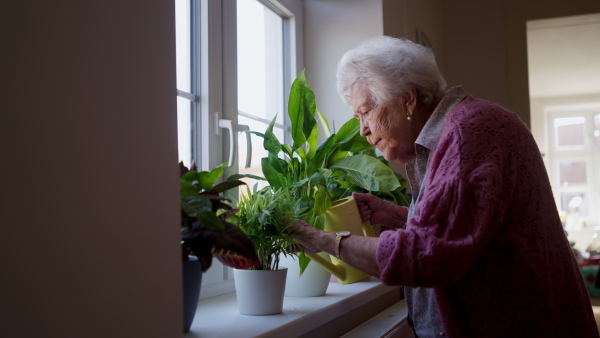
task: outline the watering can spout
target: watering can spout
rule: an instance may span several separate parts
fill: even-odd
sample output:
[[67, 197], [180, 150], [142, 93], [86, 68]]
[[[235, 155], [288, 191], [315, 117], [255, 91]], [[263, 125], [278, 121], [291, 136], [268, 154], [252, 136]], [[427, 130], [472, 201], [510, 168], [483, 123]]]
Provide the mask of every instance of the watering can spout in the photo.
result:
[[344, 268], [331, 262], [325, 258], [317, 254], [306, 254], [313, 262], [315, 262], [325, 269], [328, 272], [335, 276], [339, 280], [337, 281], [342, 281], [346, 280], [346, 272]]
[[[346, 198], [333, 202], [332, 207], [326, 212], [325, 231], [335, 232], [345, 230], [354, 235], [363, 236], [374, 236], [369, 222], [362, 223], [355, 199], [351, 196]], [[348, 284], [353, 283], [367, 279], [369, 275], [332, 256], [330, 261], [317, 254], [308, 254], [307, 256], [337, 278], [340, 284]]]

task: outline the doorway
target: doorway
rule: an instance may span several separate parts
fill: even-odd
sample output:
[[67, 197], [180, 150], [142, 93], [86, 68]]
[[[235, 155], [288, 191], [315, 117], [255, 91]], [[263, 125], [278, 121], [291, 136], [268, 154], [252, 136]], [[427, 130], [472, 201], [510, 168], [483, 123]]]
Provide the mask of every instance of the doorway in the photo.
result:
[[596, 239], [600, 233], [600, 13], [527, 21], [527, 55], [531, 120], [531, 129], [543, 155], [557, 205], [565, 229], [576, 248], [583, 252], [588, 251], [600, 250], [600, 240], [596, 244]]

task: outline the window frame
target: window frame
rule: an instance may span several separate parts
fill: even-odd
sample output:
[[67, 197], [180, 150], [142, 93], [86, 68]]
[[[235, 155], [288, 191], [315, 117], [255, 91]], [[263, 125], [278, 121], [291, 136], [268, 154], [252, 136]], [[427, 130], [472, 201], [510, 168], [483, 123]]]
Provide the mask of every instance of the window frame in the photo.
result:
[[[224, 131], [219, 128], [219, 119], [231, 120], [234, 128], [238, 123], [237, 80], [237, 36], [236, 0], [189, 0], [191, 15], [191, 93], [177, 89], [177, 96], [189, 100], [191, 104], [191, 157], [196, 163], [199, 170], [208, 170], [228, 161], [230, 149], [228, 131]], [[303, 68], [303, 33], [302, 21], [303, 10], [301, 0], [256, 0], [284, 18], [284, 86], [290, 86], [293, 79]], [[224, 266], [217, 260], [213, 260], [211, 268], [203, 274], [201, 300], [234, 291], [232, 269]], [[238, 172], [239, 164], [237, 160], [233, 165], [225, 170], [224, 177]], [[288, 100], [289, 91], [284, 90], [284, 103]], [[289, 123], [286, 112], [286, 124]]]
[[[600, 205], [600, 156], [594, 156], [594, 152], [599, 152], [595, 148], [593, 132], [594, 127], [593, 122], [594, 115], [600, 113], [600, 102], [594, 103], [587, 103], [552, 105], [546, 106], [544, 110], [547, 139], [548, 158], [547, 165], [548, 172], [558, 210], [562, 212], [562, 194], [575, 194], [584, 193], [587, 197], [588, 208], [589, 214], [586, 221], [588, 227], [600, 227], [600, 213], [595, 206]], [[580, 147], [558, 147], [556, 141], [554, 120], [558, 118], [580, 117], [585, 117], [584, 145]], [[580, 185], [563, 187], [561, 184], [560, 167], [561, 162], [582, 162], [586, 164], [586, 184]], [[583, 227], [566, 225], [565, 230], [570, 231], [585, 230]]]

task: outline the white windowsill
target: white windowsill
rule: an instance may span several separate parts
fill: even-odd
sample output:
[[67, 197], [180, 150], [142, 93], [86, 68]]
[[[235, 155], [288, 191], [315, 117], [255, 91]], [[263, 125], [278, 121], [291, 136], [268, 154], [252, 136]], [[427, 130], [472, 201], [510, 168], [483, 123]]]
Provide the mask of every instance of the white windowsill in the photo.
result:
[[[384, 286], [380, 281], [374, 278], [369, 280], [352, 284], [342, 285], [334, 282], [330, 283], [325, 295], [320, 297], [285, 297], [282, 314], [266, 316], [252, 316], [238, 314], [236, 294], [232, 293], [207, 299], [201, 300], [193, 323], [190, 332], [183, 336], [187, 338], [198, 337], [291, 337], [314, 336], [314, 331], [318, 331], [319, 336], [340, 336], [387, 309], [401, 300], [401, 292], [399, 287]], [[395, 318], [399, 321], [404, 318]]]

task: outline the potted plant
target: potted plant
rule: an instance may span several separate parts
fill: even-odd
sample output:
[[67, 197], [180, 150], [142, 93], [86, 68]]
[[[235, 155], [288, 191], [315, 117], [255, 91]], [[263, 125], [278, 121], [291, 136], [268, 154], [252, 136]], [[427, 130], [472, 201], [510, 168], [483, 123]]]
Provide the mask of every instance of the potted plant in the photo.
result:
[[254, 315], [266, 315], [282, 313], [287, 268], [280, 266], [280, 256], [288, 255], [294, 245], [295, 234], [288, 234], [287, 229], [300, 219], [299, 215], [304, 210], [297, 208], [298, 200], [292, 196], [290, 189], [273, 189], [269, 187], [258, 190], [256, 184], [252, 192], [248, 189], [237, 204], [238, 211], [231, 221], [249, 237], [256, 251], [259, 263], [247, 269], [234, 269], [234, 278], [238, 303], [238, 309], [241, 314]]
[[232, 202], [220, 194], [226, 191], [246, 183], [238, 180], [232, 180], [216, 184], [217, 180], [222, 176], [224, 164], [209, 171], [197, 171], [194, 163], [189, 171], [180, 161], [181, 237], [181, 241], [184, 281], [184, 332], [189, 332], [197, 307], [200, 290], [201, 274], [211, 266], [213, 255], [227, 266], [243, 268], [258, 264], [258, 259], [251, 241], [240, 229], [227, 221], [236, 211], [228, 202]]
[[[263, 146], [268, 152], [268, 157], [262, 159], [261, 164], [264, 178], [252, 177], [267, 180], [274, 189], [292, 189], [292, 195], [299, 200], [299, 207], [309, 210], [302, 219], [322, 230], [325, 222], [325, 214], [334, 201], [348, 196], [355, 192], [368, 192], [400, 205], [409, 205], [405, 179], [391, 170], [383, 158], [376, 156], [375, 149], [359, 132], [359, 121], [353, 118], [348, 121], [335, 133], [331, 133], [327, 120], [316, 107], [315, 96], [303, 72], [295, 79], [290, 91], [288, 106], [288, 113], [291, 123], [292, 144], [284, 144], [279, 141], [273, 132], [275, 117], [264, 133], [253, 132], [264, 139]], [[322, 144], [317, 145], [318, 135], [317, 121], [320, 121], [327, 138]], [[302, 253], [298, 256], [301, 275], [311, 260]], [[231, 178], [239, 178], [250, 175], [238, 175]]]

